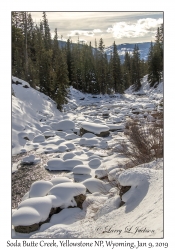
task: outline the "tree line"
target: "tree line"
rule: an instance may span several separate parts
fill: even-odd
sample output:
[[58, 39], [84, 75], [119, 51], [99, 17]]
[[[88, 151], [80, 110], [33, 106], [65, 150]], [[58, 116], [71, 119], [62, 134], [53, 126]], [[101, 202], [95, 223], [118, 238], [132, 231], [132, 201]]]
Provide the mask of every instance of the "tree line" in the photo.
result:
[[12, 74], [29, 82], [32, 88], [39, 86], [40, 91], [49, 96], [56, 101], [58, 109], [61, 109], [62, 105], [67, 102], [68, 88], [71, 84], [75, 88], [85, 93], [100, 94], [123, 93], [129, 86], [133, 85], [134, 90], [139, 90], [143, 76], [148, 74], [148, 80], [152, 86], [162, 78], [163, 66], [163, 24], [157, 32], [155, 44], [151, 43], [151, 45], [148, 57], [148, 61], [141, 60], [138, 45], [135, 45], [132, 55], [126, 51], [124, 61], [122, 64], [114, 41], [110, 60], [107, 59], [104, 42], [101, 37], [98, 43], [95, 39], [95, 46], [92, 47], [91, 42], [88, 44], [80, 44], [79, 39], [74, 45], [69, 37], [65, 46], [61, 48], [59, 45], [57, 29], [54, 32], [54, 38], [52, 39], [46, 12], [43, 12], [42, 19], [39, 25], [34, 24], [31, 14], [26, 12], [12, 12]]

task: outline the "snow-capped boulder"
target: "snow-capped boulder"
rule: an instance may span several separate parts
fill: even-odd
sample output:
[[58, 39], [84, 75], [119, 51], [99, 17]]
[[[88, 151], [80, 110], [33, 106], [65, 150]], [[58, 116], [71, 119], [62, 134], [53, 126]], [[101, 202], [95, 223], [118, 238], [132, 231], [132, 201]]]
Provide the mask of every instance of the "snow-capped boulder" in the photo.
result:
[[35, 197], [42, 197], [46, 195], [53, 185], [52, 182], [48, 181], [40, 180], [41, 181], [37, 181], [33, 183], [32, 184], [30, 188], [29, 195], [30, 198]]
[[88, 191], [92, 193], [97, 192], [104, 193], [108, 193], [111, 188], [111, 187], [108, 183], [104, 183], [104, 182], [98, 179], [94, 178], [91, 178], [87, 179], [81, 183], [88, 189]]
[[35, 155], [30, 155], [26, 157], [25, 157], [21, 160], [21, 164], [23, 165], [27, 165], [38, 164], [36, 163], [40, 162], [41, 159], [39, 158], [35, 158]]
[[33, 139], [33, 142], [36, 143], [40, 142], [38, 143], [43, 142], [45, 141], [45, 136], [43, 135], [37, 135], [39, 136], [35, 136]]
[[59, 197], [66, 202], [67, 201], [72, 199], [72, 198], [81, 194], [85, 194], [86, 193], [86, 189], [84, 185], [79, 183], [69, 182], [65, 182], [67, 183], [61, 183], [54, 186], [50, 189], [49, 194], [54, 195]]
[[61, 177], [52, 178], [50, 181], [54, 186], [58, 184], [68, 182], [72, 182], [72, 180], [66, 177], [65, 177], [59, 176]]
[[109, 134], [109, 127], [105, 125], [97, 123], [88, 122], [85, 122], [81, 123], [80, 135], [82, 135], [88, 132], [94, 133], [95, 135], [100, 136], [108, 136]]
[[72, 171], [74, 174], [80, 174], [89, 175], [91, 171], [91, 168], [87, 167], [89, 166], [82, 165], [78, 165], [74, 167]]
[[92, 158], [89, 162], [90, 169], [91, 168], [98, 168], [101, 164], [101, 160], [97, 158], [93, 159]]
[[61, 131], [69, 130], [73, 130], [75, 127], [75, 125], [73, 121], [67, 120], [63, 120], [59, 122], [54, 122], [49, 125], [55, 130], [63, 130]]

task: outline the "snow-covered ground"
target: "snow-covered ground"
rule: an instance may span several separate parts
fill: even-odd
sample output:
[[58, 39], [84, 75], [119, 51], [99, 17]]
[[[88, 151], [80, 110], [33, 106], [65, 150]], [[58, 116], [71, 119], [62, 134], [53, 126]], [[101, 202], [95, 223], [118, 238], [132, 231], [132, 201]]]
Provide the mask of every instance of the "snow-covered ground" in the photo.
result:
[[[69, 171], [61, 177], [53, 178], [48, 181], [43, 180], [33, 183], [17, 208], [13, 210], [12, 221], [13, 226], [25, 226], [45, 221], [48, 217], [51, 208], [61, 207], [61, 212], [52, 215], [50, 221], [41, 225], [39, 229], [29, 234], [21, 234], [12, 229], [12, 238], [133, 238], [163, 238], [163, 159], [126, 169], [129, 159], [121, 155], [117, 150], [125, 136], [123, 132], [125, 128], [126, 122], [129, 118], [136, 118], [154, 121], [153, 113], [157, 110], [162, 110], [161, 103], [163, 96], [163, 82], [158, 87], [150, 89], [145, 76], [142, 82], [142, 87], [139, 93], [133, 93], [130, 87], [124, 95], [115, 94], [111, 95], [98, 95], [84, 94], [71, 87], [68, 102], [65, 106], [62, 113], [57, 110], [54, 102], [47, 96], [31, 88], [29, 84], [13, 76], [14, 81], [19, 81], [23, 84], [12, 84], [15, 96], [12, 96], [12, 152], [14, 156], [18, 154], [28, 152], [28, 156], [23, 157], [20, 163], [12, 165], [12, 172], [16, 172], [22, 164], [33, 164], [42, 163], [42, 154], [48, 154], [48, 161], [42, 167], [51, 171]], [[123, 186], [132, 186], [122, 197], [123, 205], [114, 181]], [[81, 208], [78, 207], [74, 198], [81, 194], [87, 196]], [[34, 153], [30, 154], [31, 149]]]

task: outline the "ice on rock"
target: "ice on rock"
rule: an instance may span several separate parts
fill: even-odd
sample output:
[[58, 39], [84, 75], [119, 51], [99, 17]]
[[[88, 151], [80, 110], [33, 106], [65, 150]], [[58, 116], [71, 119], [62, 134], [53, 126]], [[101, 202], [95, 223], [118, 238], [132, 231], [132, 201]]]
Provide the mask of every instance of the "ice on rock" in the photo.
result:
[[105, 132], [109, 131], [109, 127], [105, 125], [101, 124], [87, 122], [83, 122], [82, 124], [81, 122], [81, 127], [87, 131], [91, 132], [95, 134], [100, 134], [101, 132]]
[[46, 195], [53, 185], [52, 182], [48, 181], [40, 180], [41, 181], [37, 181], [33, 183], [32, 184], [30, 188], [29, 195], [30, 198], [35, 197], [42, 197]]
[[69, 130], [73, 130], [75, 127], [75, 125], [73, 121], [67, 120], [63, 120], [59, 122], [54, 122], [49, 125], [55, 130], [63, 130], [61, 131]]
[[31, 207], [22, 207], [22, 208], [15, 211], [12, 216], [12, 225], [15, 226], [26, 226], [31, 225], [37, 223], [39, 223], [41, 220], [41, 216], [39, 212], [35, 209]]
[[89, 166], [82, 165], [78, 165], [74, 167], [72, 171], [74, 174], [82, 174], [89, 175], [91, 171], [91, 168], [87, 167]]
[[66, 177], [65, 177], [59, 176], [61, 177], [52, 178], [50, 181], [54, 186], [58, 184], [68, 182], [72, 182], [72, 180]]

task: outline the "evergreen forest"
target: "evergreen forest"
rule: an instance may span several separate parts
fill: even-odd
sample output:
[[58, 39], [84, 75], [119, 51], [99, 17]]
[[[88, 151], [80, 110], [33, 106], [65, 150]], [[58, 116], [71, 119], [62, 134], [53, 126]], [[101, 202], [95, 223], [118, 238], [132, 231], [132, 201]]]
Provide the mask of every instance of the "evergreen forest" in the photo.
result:
[[132, 56], [126, 51], [124, 61], [122, 64], [117, 50], [117, 46], [114, 41], [110, 60], [108, 60], [105, 51], [105, 45], [103, 39], [93, 41], [88, 44], [81, 44], [78, 38], [77, 43], [72, 43], [70, 38], [66, 41], [66, 46], [61, 48], [59, 44], [57, 29], [55, 27], [54, 36], [52, 39], [46, 12], [43, 12], [42, 19], [39, 25], [34, 23], [31, 13], [25, 12], [12, 12], [12, 75], [22, 79], [30, 83], [31, 87], [38, 88], [41, 92], [47, 95], [57, 103], [57, 108], [61, 110], [67, 99], [68, 93], [68, 87], [72, 86], [76, 89], [84, 93], [99, 94], [109, 94], [118, 93], [122, 94], [126, 89], [132, 85], [135, 91], [139, 90], [141, 86], [141, 79], [148, 74], [148, 80], [151, 87], [156, 87], [163, 77], [163, 24], [157, 28], [154, 44], [152, 41], [150, 47], [147, 61], [141, 60], [138, 45], [135, 45]]

